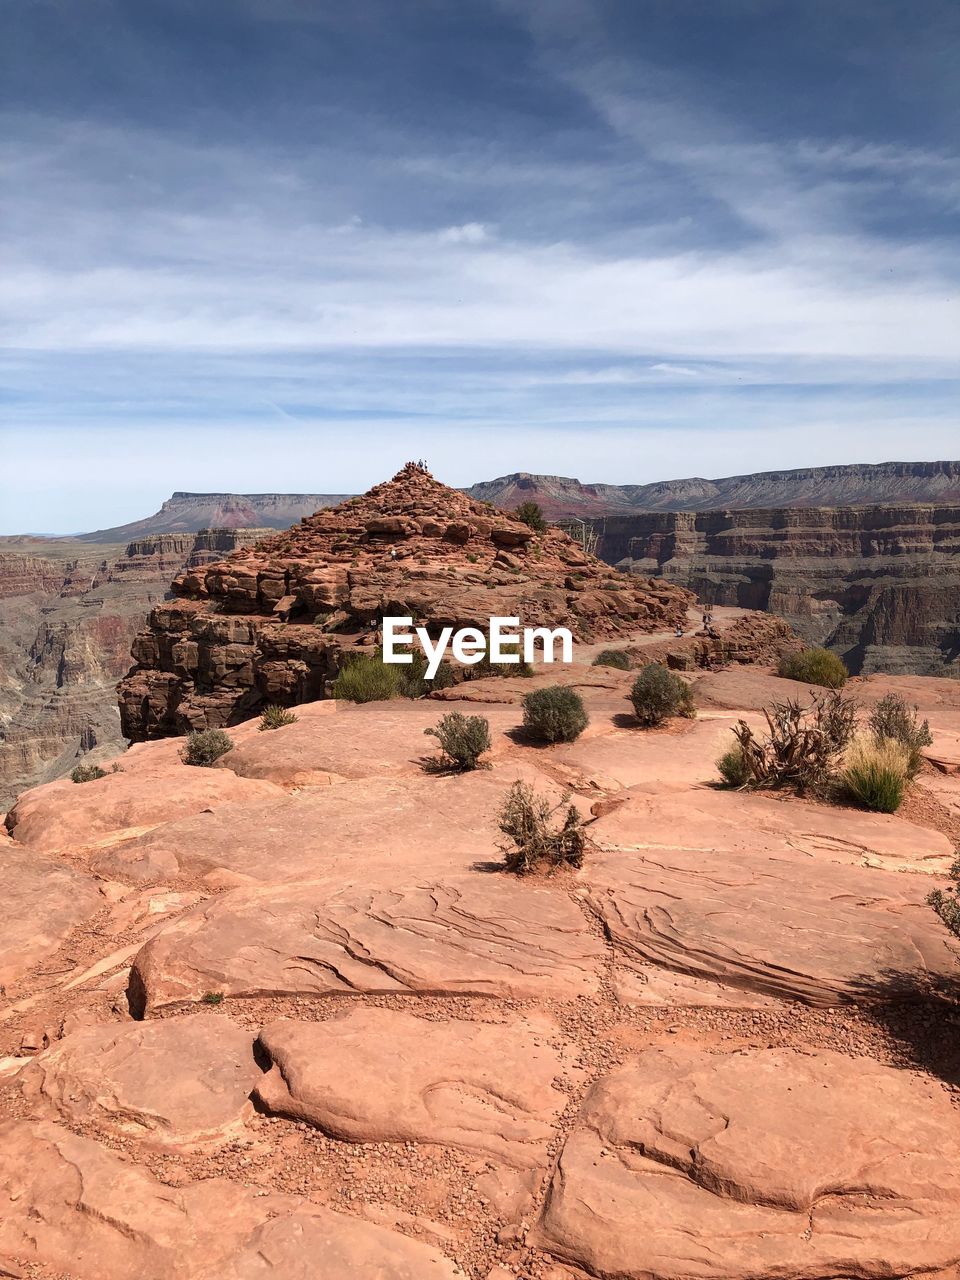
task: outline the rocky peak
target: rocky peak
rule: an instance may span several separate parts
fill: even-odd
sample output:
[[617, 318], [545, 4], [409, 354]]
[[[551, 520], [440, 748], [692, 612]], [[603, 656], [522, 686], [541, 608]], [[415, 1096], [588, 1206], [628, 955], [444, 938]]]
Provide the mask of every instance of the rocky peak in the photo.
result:
[[321, 698], [345, 651], [377, 645], [384, 615], [410, 615], [434, 633], [444, 626], [488, 628], [491, 616], [517, 616], [523, 625], [567, 626], [579, 641], [669, 629], [684, 616], [692, 595], [671, 585], [616, 573], [557, 528], [538, 533], [523, 523], [440, 483], [422, 466], [410, 462], [392, 479], [335, 507], [315, 513], [283, 533], [262, 540], [223, 559], [182, 573], [172, 585], [176, 599], [156, 608], [133, 646], [136, 666], [119, 687], [124, 734], [137, 739], [238, 722], [269, 701], [290, 704]]

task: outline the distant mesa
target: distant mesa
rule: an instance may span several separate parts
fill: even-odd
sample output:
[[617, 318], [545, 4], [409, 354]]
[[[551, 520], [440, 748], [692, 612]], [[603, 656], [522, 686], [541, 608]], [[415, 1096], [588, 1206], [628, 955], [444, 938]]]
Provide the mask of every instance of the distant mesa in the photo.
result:
[[204, 529], [232, 529], [255, 528], [283, 529], [317, 510], [336, 505], [350, 495], [338, 494], [258, 494], [196, 493], [176, 491], [154, 515], [123, 525], [78, 535], [77, 540], [92, 543], [118, 543], [149, 535], [165, 533], [194, 533]]
[[472, 485], [466, 492], [474, 498], [509, 510], [523, 500], [536, 500], [549, 518], [568, 516], [584, 517], [647, 511], [695, 511], [781, 507], [844, 506], [889, 503], [960, 503], [960, 461], [938, 461], [843, 465], [754, 473], [711, 480], [697, 477], [637, 485], [587, 484], [571, 478], [520, 472]]

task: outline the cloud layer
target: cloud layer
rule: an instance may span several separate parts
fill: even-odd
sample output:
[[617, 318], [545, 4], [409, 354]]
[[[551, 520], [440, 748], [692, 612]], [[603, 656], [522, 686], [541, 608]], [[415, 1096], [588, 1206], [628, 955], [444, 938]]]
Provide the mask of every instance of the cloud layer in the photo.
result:
[[0, 121], [0, 163], [8, 201], [3, 252], [4, 449], [36, 482], [0, 485], [5, 530], [89, 527], [136, 515], [166, 488], [361, 489], [410, 455], [443, 459], [444, 478], [460, 484], [503, 470], [529, 469], [619, 481], [853, 460], [955, 454], [958, 355], [957, 244], [960, 174], [950, 53], [960, 53], [955, 9], [931, 0], [922, 12], [898, 3], [805, 7], [816, 19], [792, 30], [790, 5], [669, 3], [487, 3], [343, 6], [260, 2], [91, 3], [85, 22], [46, 0], [12, 11], [12, 66]]

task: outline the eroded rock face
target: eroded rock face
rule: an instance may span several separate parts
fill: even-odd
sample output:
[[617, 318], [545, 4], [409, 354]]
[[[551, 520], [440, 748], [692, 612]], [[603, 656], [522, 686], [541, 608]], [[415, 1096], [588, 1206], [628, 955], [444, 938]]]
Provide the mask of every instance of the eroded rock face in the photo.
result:
[[350, 888], [339, 891], [334, 884], [289, 884], [253, 890], [237, 890], [195, 908], [146, 945], [137, 956], [130, 976], [134, 1006], [149, 1011], [175, 1002], [199, 1000], [207, 991], [230, 995], [380, 993], [420, 993], [571, 998], [596, 991], [602, 947], [571, 900], [552, 889], [478, 875], [393, 890]]
[[222, 1016], [208, 1012], [166, 1020], [84, 1027], [73, 1032], [44, 1052], [21, 1074], [23, 1093], [57, 1118], [73, 1124], [86, 1123], [161, 1145], [183, 1147], [224, 1142], [239, 1131], [243, 1117], [251, 1111], [250, 1095], [261, 1074], [253, 1055], [253, 1037]]
[[0, 1254], [56, 1268], [84, 1280], [249, 1280], [272, 1276], [285, 1280], [339, 1280], [352, 1275], [388, 1280], [453, 1280], [463, 1274], [436, 1250], [402, 1235], [285, 1194], [259, 1195], [227, 1179], [210, 1178], [177, 1188], [164, 1185], [145, 1170], [93, 1142], [53, 1124], [11, 1121], [0, 1125]]
[[960, 1121], [943, 1087], [863, 1058], [855, 1059], [824, 1051], [804, 1055], [786, 1050], [755, 1050], [729, 1055], [679, 1048], [649, 1051], [594, 1086], [562, 1154], [544, 1213], [539, 1238], [549, 1249], [599, 1275], [636, 1280], [829, 1280], [841, 1275], [867, 1280], [947, 1273], [960, 1262], [960, 1178], [951, 1156], [960, 1135]]
[[315, 1024], [283, 1019], [262, 1029], [258, 1043], [272, 1065], [257, 1086], [257, 1099], [270, 1110], [310, 1122], [335, 1137], [354, 1142], [426, 1142], [484, 1151], [517, 1166], [536, 1167], [546, 1159], [546, 1144], [568, 1099], [551, 1084], [560, 1071], [560, 1057], [550, 1040], [557, 1028], [516, 1020], [498, 1024], [478, 1022], [429, 1022], [405, 1012], [359, 1007], [344, 1016]]
[[521, 625], [566, 626], [582, 640], [669, 628], [684, 617], [692, 596], [675, 587], [617, 575], [556, 529], [542, 534], [435, 481], [427, 472], [410, 463], [392, 480], [330, 510], [318, 512], [290, 530], [199, 571], [183, 573], [172, 585], [176, 600], [156, 608], [132, 649], [136, 665], [119, 687], [123, 733], [136, 740], [239, 722], [270, 701], [290, 705], [322, 697], [344, 654], [359, 646], [373, 647], [384, 615], [412, 616], [435, 633], [444, 626], [489, 628], [491, 616], [520, 617]]

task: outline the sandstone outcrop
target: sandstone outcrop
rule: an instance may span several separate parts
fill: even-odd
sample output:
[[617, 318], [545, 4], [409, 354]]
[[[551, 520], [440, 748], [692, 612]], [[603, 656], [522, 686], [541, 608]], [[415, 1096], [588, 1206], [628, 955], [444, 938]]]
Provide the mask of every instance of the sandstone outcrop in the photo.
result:
[[360, 1008], [318, 1024], [285, 1020], [264, 1027], [258, 1044], [272, 1065], [256, 1087], [257, 1099], [268, 1109], [315, 1125], [337, 1138], [353, 1142], [414, 1141], [489, 1152], [513, 1165], [536, 1167], [546, 1160], [546, 1148], [568, 1099], [552, 1085], [560, 1070], [560, 1059], [550, 1040], [557, 1029], [514, 1020], [506, 1023], [461, 1022], [455, 1025], [425, 1021], [405, 1012]]
[[773, 1049], [714, 1055], [695, 1050], [652, 1050], [595, 1085], [564, 1148], [547, 1202], [540, 1237], [548, 1247], [597, 1275], [639, 1280], [807, 1280], [817, 1277], [855, 1276], [862, 1280], [946, 1274], [960, 1263], [960, 1176], [944, 1153], [952, 1144], [946, 1135], [960, 1136], [960, 1122], [944, 1089], [863, 1058], [856, 1060], [826, 1051], [808, 1055]]
[[60, 1120], [74, 1124], [86, 1124], [150, 1142], [181, 1148], [226, 1141], [240, 1131], [242, 1118], [251, 1111], [250, 1095], [261, 1074], [254, 1058], [252, 1037], [227, 1019], [209, 1011], [180, 1018], [153, 1022], [98, 1025], [76, 1029], [29, 1066], [21, 1075], [23, 1092]]
[[603, 520], [598, 552], [606, 561], [642, 575], [653, 575], [692, 590], [705, 605], [735, 605], [769, 612], [787, 620], [808, 642], [826, 645], [840, 654], [853, 673], [956, 674], [960, 644], [960, 505], [922, 506], [902, 503], [886, 506], [741, 510], [613, 515]]
[[383, 616], [411, 616], [434, 633], [445, 626], [489, 628], [491, 616], [519, 617], [521, 625], [567, 626], [580, 641], [668, 629], [684, 619], [692, 597], [680, 588], [617, 575], [556, 529], [540, 533], [439, 483], [420, 467], [409, 463], [395, 478], [346, 503], [304, 519], [300, 525], [202, 570], [184, 573], [173, 582], [174, 600], [153, 610], [147, 629], [138, 635], [132, 650], [136, 665], [119, 687], [123, 734], [136, 740], [237, 723], [268, 703], [291, 705], [320, 698], [346, 652], [375, 645]]
[[476, 996], [570, 998], [596, 991], [602, 948], [571, 901], [541, 886], [516, 886], [495, 878], [478, 876], [385, 891], [355, 887], [338, 890], [335, 885], [290, 884], [260, 889], [237, 889], [189, 912], [141, 950], [131, 973], [132, 997], [138, 1009], [151, 1012], [166, 1005], [199, 1001], [208, 992], [232, 995], [384, 993], [423, 993]]
[[262, 532], [206, 529], [198, 533], [140, 537], [126, 545], [90, 545], [76, 540], [0, 538], [0, 811], [22, 790], [67, 774], [81, 760], [95, 763], [115, 756], [123, 747], [115, 690], [116, 682], [129, 667], [131, 645], [151, 606], [166, 596], [172, 577], [187, 565], [196, 568], [260, 537]]
[[[433, 699], [362, 706], [329, 700], [300, 706], [298, 723], [264, 734], [253, 719], [227, 730], [235, 746], [211, 770], [184, 767], [175, 738], [136, 744], [122, 758], [123, 771], [85, 785], [47, 784], [21, 799], [0, 834], [0, 907], [13, 977], [0, 993], [0, 1273], [25, 1280], [517, 1280], [954, 1280], [960, 1265], [958, 1058], [959, 945], [926, 902], [960, 839], [960, 682], [910, 677], [852, 679], [850, 690], [866, 707], [895, 690], [929, 717], [934, 742], [900, 813], [880, 816], [814, 798], [736, 793], [710, 785], [732, 725], [786, 691], [805, 698], [809, 690], [749, 665], [684, 669], [699, 716], [640, 731], [628, 709], [632, 672], [591, 665], [599, 640], [560, 672], [469, 680]], [[582, 866], [520, 878], [504, 873], [497, 812], [514, 779], [585, 816], [590, 843]], [[457, 777], [423, 770], [424, 726], [450, 709], [491, 717], [490, 767]], [[577, 742], [543, 747], [518, 734], [524, 692], [559, 679], [581, 693], [591, 722]], [[642, 661], [663, 639], [638, 632], [613, 642]], [[717, 610], [721, 641], [739, 616]]]
[[404, 1236], [290, 1195], [258, 1194], [225, 1178], [209, 1178], [174, 1189], [100, 1144], [50, 1123], [9, 1122], [0, 1126], [0, 1254], [46, 1264], [84, 1280], [256, 1280], [274, 1275], [278, 1280], [340, 1280], [349, 1275], [379, 1280], [457, 1280], [463, 1273], [435, 1249]]

